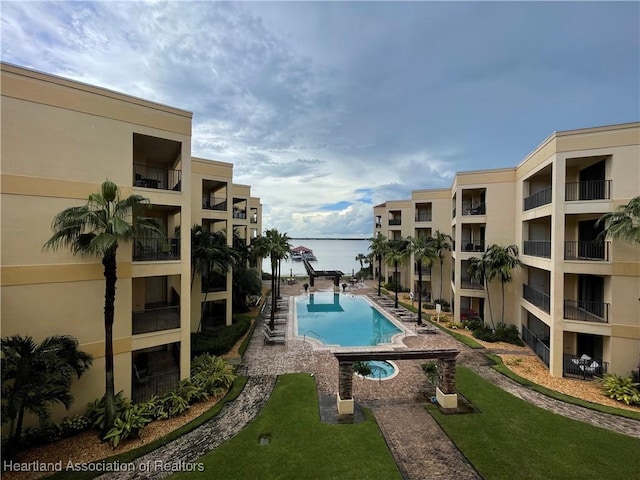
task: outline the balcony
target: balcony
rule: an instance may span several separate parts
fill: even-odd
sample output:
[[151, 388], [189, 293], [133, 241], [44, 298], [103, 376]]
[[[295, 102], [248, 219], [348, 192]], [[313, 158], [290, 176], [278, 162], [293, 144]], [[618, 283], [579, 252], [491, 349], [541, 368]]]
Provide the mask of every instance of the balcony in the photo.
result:
[[202, 276], [202, 293], [208, 293], [215, 292], [226, 291], [227, 285], [227, 276], [216, 272], [212, 272], [207, 276]]
[[430, 212], [416, 212], [415, 219], [416, 222], [428, 222], [432, 221], [432, 213]]
[[232, 215], [233, 215], [233, 218], [238, 219], [245, 219], [247, 218], [247, 214], [246, 210], [240, 209], [239, 209], [236, 207], [234, 207]]
[[171, 329], [180, 328], [180, 306], [159, 306], [154, 308], [147, 308], [143, 311], [133, 312], [132, 317], [132, 332], [134, 335]]
[[134, 373], [132, 393], [132, 400], [136, 403], [146, 402], [154, 396], [161, 396], [170, 391], [174, 388], [180, 379], [180, 374], [177, 368], [172, 370], [147, 376], [144, 372], [138, 370], [134, 364]]
[[609, 261], [609, 242], [597, 241], [565, 241], [564, 256], [565, 260], [598, 261]]
[[564, 300], [564, 318], [566, 319], [583, 321], [601, 323], [608, 323], [609, 303], [588, 301], [578, 300], [579, 301], [569, 300]]
[[452, 218], [455, 218], [456, 216], [456, 208], [455, 206], [452, 210]]
[[[431, 274], [431, 268], [423, 265], [422, 266], [420, 270], [421, 270], [421, 274], [424, 276], [430, 276]], [[416, 266], [414, 269], [414, 274], [417, 275], [420, 273], [420, 272]]]
[[546, 339], [546, 344], [544, 339], [541, 340], [526, 327], [522, 324], [522, 339], [535, 353], [543, 362], [548, 368], [550, 364], [550, 349], [548, 345], [549, 339]]
[[552, 187], [548, 187], [533, 194], [525, 198], [523, 208], [525, 211], [542, 206], [543, 205], [550, 204], [552, 201]]
[[389, 225], [394, 225], [396, 226], [401, 225], [401, 218], [390, 218], [388, 222]]
[[180, 260], [180, 238], [133, 238], [133, 250], [132, 261], [155, 261]]
[[469, 276], [462, 276], [461, 279], [461, 288], [468, 289], [480, 290], [484, 290], [484, 286], [477, 280], [473, 279]]
[[550, 258], [551, 254], [551, 240], [525, 240], [523, 243], [523, 254], [526, 255], [545, 258]]
[[464, 245], [465, 245], [462, 250], [462, 251], [467, 252], [484, 252], [485, 250], [485, 244], [483, 243], [476, 243], [476, 244], [469, 242], [463, 240]]
[[596, 180], [594, 181], [588, 181], [568, 183], [565, 186], [565, 201], [578, 201], [601, 200], [610, 199], [611, 185], [611, 180]]
[[465, 204], [463, 203], [462, 207], [463, 215], [465, 216], [486, 215], [486, 203], [477, 203]]
[[254, 213], [251, 217], [250, 219], [250, 223], [253, 224], [257, 224], [258, 222], [258, 218], [257, 214]]
[[133, 186], [156, 189], [166, 190], [181, 191], [181, 170], [177, 170], [158, 167], [154, 167], [143, 165], [133, 164], [134, 173]]
[[202, 208], [206, 210], [210, 210], [225, 211], [227, 210], [227, 197], [212, 197], [206, 196], [208, 197], [203, 197], [202, 202]]
[[565, 354], [563, 356], [563, 376], [574, 377], [585, 379], [591, 379], [594, 377], [602, 377], [608, 370], [608, 362], [605, 362], [601, 359], [592, 358], [587, 355], [583, 355], [579, 357], [575, 355]]
[[523, 298], [530, 303], [548, 313], [550, 313], [550, 295], [536, 290], [530, 287], [526, 284], [523, 284]]

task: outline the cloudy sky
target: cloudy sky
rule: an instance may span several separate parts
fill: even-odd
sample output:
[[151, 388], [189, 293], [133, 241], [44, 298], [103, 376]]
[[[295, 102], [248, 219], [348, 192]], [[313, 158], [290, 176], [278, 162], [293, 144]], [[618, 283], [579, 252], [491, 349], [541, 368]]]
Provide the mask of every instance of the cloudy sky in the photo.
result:
[[234, 163], [234, 182], [252, 185], [252, 193], [262, 198], [265, 228], [275, 227], [293, 237], [369, 237], [372, 233], [372, 206], [387, 200], [408, 198], [412, 189], [449, 187], [456, 171], [514, 166], [554, 131], [640, 120], [640, 3], [396, 2], [309, 3], [273, 2], [41, 2], [1, 2], [1, 60], [86, 82], [194, 112], [192, 155]]

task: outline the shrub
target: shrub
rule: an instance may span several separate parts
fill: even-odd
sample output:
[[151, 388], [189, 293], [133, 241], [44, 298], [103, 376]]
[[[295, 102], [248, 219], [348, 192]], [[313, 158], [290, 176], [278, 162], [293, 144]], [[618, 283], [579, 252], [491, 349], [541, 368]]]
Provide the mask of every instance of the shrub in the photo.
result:
[[494, 332], [490, 327], [483, 325], [482, 327], [477, 329], [472, 332], [473, 337], [483, 341], [492, 342], [497, 342]]
[[632, 376], [623, 377], [613, 374], [606, 374], [600, 379], [596, 379], [600, 383], [604, 394], [617, 401], [621, 401], [628, 405], [632, 404], [636, 404], [640, 405], [640, 395], [639, 384], [633, 381]]
[[440, 304], [444, 311], [444, 308], [450, 308], [450, 303], [443, 299], [436, 299], [432, 302], [435, 304]]
[[439, 386], [441, 377], [441, 369], [439, 363], [436, 361], [432, 361], [422, 365], [423, 371], [427, 377], [428, 382], [435, 387]]
[[122, 441], [130, 437], [137, 438], [146, 425], [152, 421], [152, 417], [149, 413], [148, 406], [144, 403], [140, 404], [130, 404], [115, 418], [114, 425], [105, 435], [104, 440], [108, 440], [115, 449]]
[[[104, 397], [89, 404], [85, 415], [90, 423], [91, 428], [102, 430], [104, 429], [105, 411], [105, 397]], [[121, 390], [115, 397], [115, 410], [116, 418], [123, 411], [131, 405], [131, 401], [123, 396], [123, 392]]]
[[220, 327], [204, 332], [191, 333], [191, 354], [192, 358], [205, 353], [217, 356], [225, 354], [232, 349], [235, 344], [249, 329], [251, 325], [251, 319], [246, 316], [239, 316], [234, 319], [233, 325]]
[[364, 377], [372, 374], [372, 370], [370, 365], [368, 362], [364, 361], [358, 361], [353, 364], [352, 368], [354, 372]]
[[206, 354], [197, 357], [192, 361], [191, 372], [191, 380], [210, 395], [217, 395], [232, 385], [237, 377], [232, 373], [230, 368], [223, 359]]
[[462, 325], [468, 330], [473, 331], [477, 329], [484, 327], [484, 323], [482, 319], [478, 317], [474, 317], [476, 318], [471, 318], [462, 320]]
[[524, 344], [520, 338], [519, 333], [515, 325], [511, 325], [499, 324], [496, 329], [495, 333], [496, 341], [504, 342], [520, 346], [524, 346]]

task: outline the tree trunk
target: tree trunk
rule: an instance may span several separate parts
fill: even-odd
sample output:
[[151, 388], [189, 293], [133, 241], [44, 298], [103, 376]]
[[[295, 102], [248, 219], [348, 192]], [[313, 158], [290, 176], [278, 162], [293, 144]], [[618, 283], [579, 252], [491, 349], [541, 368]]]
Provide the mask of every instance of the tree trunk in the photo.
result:
[[16, 424], [15, 432], [13, 432], [13, 447], [18, 447], [21, 443], [21, 432], [23, 423], [25, 407], [23, 403], [20, 407]]
[[380, 255], [378, 255], [378, 296], [381, 296], [381, 286], [382, 274], [381, 270], [382, 256]]
[[115, 299], [117, 275], [116, 272], [116, 255], [115, 251], [104, 255], [102, 262], [104, 267], [105, 285], [105, 299], [104, 314], [105, 336], [105, 423], [103, 435], [113, 426], [115, 418], [115, 398], [114, 375], [113, 340], [113, 329], [115, 306]]
[[398, 306], [398, 263], [396, 260], [394, 263], [394, 269], [395, 297], [395, 307], [397, 310]]
[[277, 279], [276, 275], [277, 271], [277, 264], [272, 260], [272, 293], [271, 298], [272, 296], [272, 301], [269, 326], [271, 330], [275, 329], [275, 312], [277, 304], [277, 300], [276, 283]]
[[490, 296], [489, 287], [489, 283], [485, 278], [485, 286], [487, 294], [488, 306], [489, 306], [490, 320], [493, 328], [495, 329], [495, 323], [494, 325], [492, 310]]
[[442, 278], [443, 274], [443, 260], [441, 256], [440, 259], [440, 300], [442, 300], [443, 288], [443, 282]]
[[418, 325], [422, 325], [422, 310], [421, 306], [422, 306], [421, 298], [422, 294], [422, 275], [421, 262], [419, 261], [417, 262], [418, 270], [418, 305], [418, 318], [417, 323]]
[[501, 323], [504, 324], [504, 304], [505, 300], [504, 289], [505, 282], [501, 282], [502, 296], [501, 318]]

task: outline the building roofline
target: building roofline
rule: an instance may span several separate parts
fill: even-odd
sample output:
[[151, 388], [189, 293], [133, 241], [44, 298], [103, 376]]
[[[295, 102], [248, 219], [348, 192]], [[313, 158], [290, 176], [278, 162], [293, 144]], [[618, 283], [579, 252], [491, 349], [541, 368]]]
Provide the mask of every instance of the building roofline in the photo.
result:
[[108, 97], [122, 101], [185, 117], [192, 119], [193, 113], [187, 110], [181, 109], [127, 94], [106, 88], [90, 84], [45, 72], [25, 67], [7, 62], [0, 62], [0, 71], [5, 72], [55, 84], [101, 96]]

